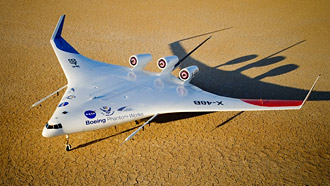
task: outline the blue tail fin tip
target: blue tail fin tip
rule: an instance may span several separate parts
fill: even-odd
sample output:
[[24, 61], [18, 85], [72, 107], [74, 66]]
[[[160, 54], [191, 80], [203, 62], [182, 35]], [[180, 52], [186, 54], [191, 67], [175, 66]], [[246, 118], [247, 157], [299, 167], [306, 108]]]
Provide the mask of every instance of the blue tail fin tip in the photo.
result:
[[57, 38], [60, 38], [61, 36], [62, 31], [64, 23], [65, 15], [62, 15], [59, 20], [57, 26], [54, 31], [53, 35], [51, 39], [53, 40]]

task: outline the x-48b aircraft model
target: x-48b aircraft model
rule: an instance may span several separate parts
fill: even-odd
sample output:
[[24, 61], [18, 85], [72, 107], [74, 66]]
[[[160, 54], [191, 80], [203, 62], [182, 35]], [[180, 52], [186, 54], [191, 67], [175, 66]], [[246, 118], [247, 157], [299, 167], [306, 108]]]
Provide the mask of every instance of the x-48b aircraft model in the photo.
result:
[[34, 107], [52, 95], [65, 88], [67, 88], [56, 110], [44, 128], [42, 134], [45, 137], [51, 137], [65, 135], [67, 139], [66, 146], [68, 152], [71, 148], [68, 141], [69, 134], [106, 128], [127, 122], [141, 119], [152, 116], [147, 122], [142, 125], [134, 132], [126, 138], [124, 142], [128, 140], [159, 114], [183, 112], [239, 111], [275, 110], [300, 109], [307, 99], [316, 83], [319, 77], [317, 79], [304, 100], [269, 100], [237, 99], [215, 95], [205, 91], [189, 83], [194, 76], [198, 71], [198, 66], [190, 66], [182, 69], [179, 73], [179, 79], [172, 74], [173, 70], [180, 66], [181, 62], [211, 37], [208, 38], [183, 58], [179, 60], [177, 56], [169, 56], [161, 58], [157, 61], [157, 66], [161, 69], [161, 73], [155, 73], [144, 71], [143, 68], [150, 62], [152, 58], [150, 54], [142, 54], [130, 56], [129, 63], [133, 68], [104, 63], [93, 60], [83, 56], [77, 52], [74, 48], [61, 37], [65, 15], [61, 15], [50, 41], [67, 79], [68, 84], [31, 106]]

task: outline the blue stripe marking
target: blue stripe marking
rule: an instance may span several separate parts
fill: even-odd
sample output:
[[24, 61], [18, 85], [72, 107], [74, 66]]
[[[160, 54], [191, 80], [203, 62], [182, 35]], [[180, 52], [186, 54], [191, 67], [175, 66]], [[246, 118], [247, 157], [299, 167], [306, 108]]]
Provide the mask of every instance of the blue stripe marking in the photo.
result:
[[61, 37], [57, 37], [59, 38], [54, 39], [54, 42], [57, 48], [63, 51], [76, 54], [79, 54], [72, 46]]

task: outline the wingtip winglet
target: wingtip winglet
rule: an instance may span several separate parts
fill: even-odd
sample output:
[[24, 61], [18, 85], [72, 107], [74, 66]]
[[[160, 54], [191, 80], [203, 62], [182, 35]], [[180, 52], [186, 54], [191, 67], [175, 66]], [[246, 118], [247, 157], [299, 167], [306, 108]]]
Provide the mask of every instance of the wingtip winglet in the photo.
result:
[[57, 38], [61, 37], [61, 35], [63, 27], [65, 16], [66, 15], [61, 15], [58, 22], [53, 34], [51, 38], [51, 40], [53, 40]]
[[318, 80], [320, 78], [321, 74], [319, 74], [311, 88], [305, 98], [300, 107], [301, 108], [305, 103], [309, 97]]

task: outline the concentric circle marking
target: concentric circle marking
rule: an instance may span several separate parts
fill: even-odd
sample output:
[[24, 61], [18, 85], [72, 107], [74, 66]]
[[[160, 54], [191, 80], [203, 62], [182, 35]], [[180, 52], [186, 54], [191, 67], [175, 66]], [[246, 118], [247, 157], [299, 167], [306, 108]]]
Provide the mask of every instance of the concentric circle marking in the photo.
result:
[[133, 67], [134, 66], [137, 64], [137, 59], [135, 57], [131, 57], [130, 59], [130, 63]]
[[189, 78], [189, 74], [188, 71], [184, 70], [183, 69], [180, 73], [180, 78], [183, 80], [185, 80]]
[[162, 59], [161, 58], [158, 62], [159, 69], [160, 68], [162, 69], [166, 67], [166, 62]]

